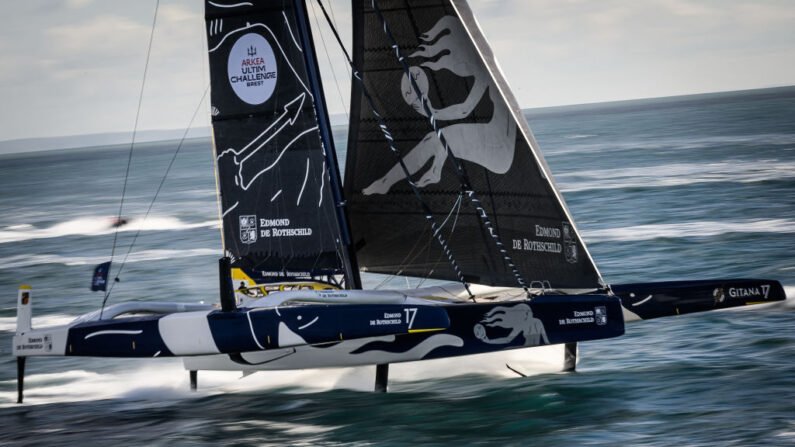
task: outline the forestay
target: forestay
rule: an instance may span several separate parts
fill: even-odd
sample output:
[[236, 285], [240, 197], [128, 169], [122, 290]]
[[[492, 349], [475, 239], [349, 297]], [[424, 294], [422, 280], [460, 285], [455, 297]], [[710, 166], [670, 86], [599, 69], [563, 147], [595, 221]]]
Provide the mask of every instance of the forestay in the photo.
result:
[[[433, 116], [427, 115], [384, 31], [384, 25], [371, 7], [371, 0], [353, 0], [353, 59], [407, 167], [438, 222], [444, 222], [442, 230], [467, 280], [488, 285], [517, 286], [516, 279], [469, 200], [430, 121], [435, 120], [479, 198], [490, 221], [525, 281], [533, 288], [590, 289], [601, 287], [601, 278], [579, 234], [527, 124], [500, 71], [492, 53], [465, 2], [444, 0], [429, 1], [381, 0], [376, 2], [421, 93], [429, 99]], [[365, 102], [357, 83], [353, 83], [345, 186], [359, 265], [370, 271], [455, 280], [456, 276], [437, 244], [396, 158], [390, 152], [369, 105]]]
[[282, 1], [235, 2], [218, 0], [206, 2], [206, 20], [211, 76], [212, 119], [225, 252], [232, 260], [232, 267], [242, 268], [258, 280], [280, 277], [302, 277], [341, 273], [346, 269], [345, 243], [338, 218], [339, 191], [333, 190], [338, 183], [334, 169], [335, 158], [330, 142], [321, 137], [326, 116], [316, 110], [315, 100], [323, 101], [318, 78], [313, 74], [314, 54], [308, 29], [302, 2]]

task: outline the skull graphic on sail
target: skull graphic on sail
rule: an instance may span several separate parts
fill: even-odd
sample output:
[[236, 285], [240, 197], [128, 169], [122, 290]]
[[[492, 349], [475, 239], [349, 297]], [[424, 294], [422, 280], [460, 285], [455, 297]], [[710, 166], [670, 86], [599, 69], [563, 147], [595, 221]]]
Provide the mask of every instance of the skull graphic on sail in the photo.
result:
[[[419, 37], [424, 44], [408, 58], [421, 58], [426, 60], [410, 68], [410, 72], [431, 110], [435, 121], [451, 121], [467, 119], [486, 94], [494, 105], [492, 118], [487, 123], [458, 123], [449, 125], [441, 129], [453, 154], [457, 158], [477, 164], [496, 174], [504, 174], [511, 168], [515, 152], [516, 124], [505, 104], [499, 96], [499, 92], [485, 66], [480, 59], [459, 20], [452, 16], [444, 16], [429, 30]], [[419, 188], [439, 182], [447, 155], [446, 151], [435, 132], [431, 131], [402, 158], [411, 175], [415, 174], [432, 159], [431, 167], [415, 182]], [[473, 78], [473, 84], [464, 102], [437, 109], [428, 99], [429, 81], [425, 69], [436, 71], [447, 70], [462, 78]], [[399, 164], [395, 164], [384, 176], [376, 180], [362, 191], [363, 195], [386, 194], [394, 184], [406, 178]], [[401, 81], [402, 97], [417, 113], [426, 116], [422, 103], [405, 73]]]

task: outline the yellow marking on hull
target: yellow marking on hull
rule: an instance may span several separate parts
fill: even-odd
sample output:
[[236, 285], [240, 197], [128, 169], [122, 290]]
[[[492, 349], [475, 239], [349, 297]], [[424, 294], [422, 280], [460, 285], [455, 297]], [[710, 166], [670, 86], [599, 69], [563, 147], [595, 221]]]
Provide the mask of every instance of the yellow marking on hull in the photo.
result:
[[21, 285], [20, 284], [19, 289], [26, 290], [30, 290], [33, 288], [29, 285]]
[[132, 348], [133, 350], [137, 349], [135, 347], [135, 343], [133, 340], [132, 344]]
[[751, 305], [762, 304], [769, 303], [772, 301], [757, 301], [755, 302], [746, 302], [745, 305]]
[[69, 352], [72, 353], [72, 346], [70, 343], [69, 348]]
[[339, 335], [341, 341], [342, 339], [343, 341], [343, 337], [341, 331]]
[[421, 296], [420, 298], [431, 300], [442, 301], [449, 301], [449, 299], [445, 297], [433, 296]]
[[435, 331], [441, 331], [446, 329], [444, 328], [433, 328], [429, 329], [409, 329], [408, 333], [417, 333]]
[[269, 345], [271, 344], [270, 337], [271, 336], [267, 335], [267, 344]]
[[678, 307], [674, 309], [676, 309], [676, 314], [679, 315], [680, 313]]

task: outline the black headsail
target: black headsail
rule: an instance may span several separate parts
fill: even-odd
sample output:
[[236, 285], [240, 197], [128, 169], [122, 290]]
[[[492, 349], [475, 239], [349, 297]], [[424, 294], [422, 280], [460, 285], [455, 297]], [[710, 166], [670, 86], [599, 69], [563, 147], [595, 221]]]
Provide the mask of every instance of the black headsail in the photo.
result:
[[[396, 52], [384, 31], [384, 23], [371, 6], [371, 0], [354, 0], [354, 60], [401, 154], [426, 202], [442, 225], [454, 256], [470, 281], [484, 284], [517, 286], [517, 280], [462, 187], [461, 176], [456, 173], [430, 120], [434, 119], [480, 201], [490, 224], [507, 247], [509, 254], [527, 284], [534, 288], [591, 289], [602, 286], [601, 278], [576, 229], [562, 197], [551, 178], [548, 167], [465, 1], [453, 0], [418, 1], [380, 0], [376, 3], [398, 47]], [[360, 265], [371, 271], [447, 279], [457, 279], [432, 236], [404, 174], [387, 148], [372, 111], [354, 81], [346, 177], [352, 229]], [[427, 114], [397, 55], [408, 61], [409, 70], [422, 95], [430, 99], [432, 114]]]
[[208, 0], [205, 6], [210, 65], [213, 131], [225, 253], [232, 259], [232, 267], [242, 269], [257, 281], [345, 274], [349, 288], [357, 277], [347, 252], [349, 241], [343, 213], [339, 206], [342, 201], [335, 158], [303, 0], [258, 0], [254, 1]]

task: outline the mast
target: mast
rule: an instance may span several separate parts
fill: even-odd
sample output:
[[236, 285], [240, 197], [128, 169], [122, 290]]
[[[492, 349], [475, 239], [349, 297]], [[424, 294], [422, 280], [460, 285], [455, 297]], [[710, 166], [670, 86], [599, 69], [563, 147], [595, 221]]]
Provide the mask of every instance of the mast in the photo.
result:
[[360, 275], [352, 243], [345, 201], [336, 153], [319, 70], [305, 0], [294, 0], [295, 5], [301, 45], [304, 49], [303, 53], [310, 80], [310, 87], [313, 91], [314, 103], [318, 121], [321, 140], [326, 149], [325, 153], [329, 169], [329, 174], [331, 181], [331, 190], [334, 198], [341, 236], [345, 251], [346, 288], [358, 289], [362, 288]]

